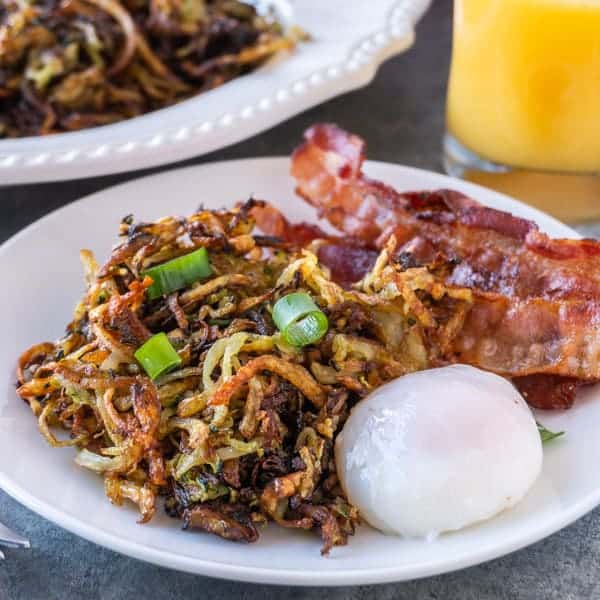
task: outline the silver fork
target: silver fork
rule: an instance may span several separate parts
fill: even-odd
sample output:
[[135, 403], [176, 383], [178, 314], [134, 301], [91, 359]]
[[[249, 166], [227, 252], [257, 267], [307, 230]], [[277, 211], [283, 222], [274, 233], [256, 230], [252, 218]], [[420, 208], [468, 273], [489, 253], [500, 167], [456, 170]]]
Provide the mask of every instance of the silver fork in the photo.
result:
[[[29, 548], [30, 544], [28, 540], [10, 529], [1, 523], [0, 524], [0, 546], [3, 546], [11, 548]], [[0, 550], [0, 560], [5, 558], [4, 554]]]

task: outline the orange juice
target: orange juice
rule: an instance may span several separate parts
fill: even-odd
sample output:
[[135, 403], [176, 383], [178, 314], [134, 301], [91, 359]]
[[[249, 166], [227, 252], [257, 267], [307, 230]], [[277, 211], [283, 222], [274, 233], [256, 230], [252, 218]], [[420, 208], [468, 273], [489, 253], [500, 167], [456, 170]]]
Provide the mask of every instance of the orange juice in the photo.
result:
[[587, 173], [600, 171], [600, 0], [455, 0], [453, 52], [448, 94], [447, 125], [450, 134], [464, 146], [479, 156], [504, 165], [553, 171]]

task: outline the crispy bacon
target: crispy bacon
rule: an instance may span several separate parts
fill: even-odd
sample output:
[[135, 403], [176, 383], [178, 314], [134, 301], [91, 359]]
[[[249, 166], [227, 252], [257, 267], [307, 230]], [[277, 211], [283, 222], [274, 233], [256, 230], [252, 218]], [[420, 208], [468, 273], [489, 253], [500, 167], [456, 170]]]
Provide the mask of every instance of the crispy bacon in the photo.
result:
[[343, 242], [337, 243], [331, 241], [320, 246], [317, 253], [320, 262], [330, 269], [332, 279], [344, 287], [348, 288], [372, 268], [379, 253], [371, 249], [359, 246], [354, 246]]
[[305, 132], [306, 142], [295, 151], [292, 160], [292, 174], [296, 179], [298, 193], [318, 210], [320, 216], [328, 220], [333, 226], [373, 247], [381, 248], [393, 232], [399, 241], [399, 252], [411, 251], [416, 259], [429, 262], [439, 253], [458, 262], [449, 281], [459, 285], [521, 298], [582, 299], [591, 300], [600, 299], [600, 244], [593, 240], [574, 240], [552, 239], [540, 232], [536, 224], [501, 211], [484, 206], [456, 191], [444, 190], [425, 192], [400, 193], [385, 184], [370, 179], [361, 173], [365, 146], [361, 139], [332, 125], [318, 125]]
[[258, 227], [267, 234], [278, 238], [292, 246], [300, 248], [305, 247], [315, 239], [324, 240], [317, 248], [317, 254], [320, 262], [330, 269], [332, 279], [343, 286], [348, 287], [359, 279], [373, 267], [378, 254], [376, 250], [367, 247], [354, 238], [344, 238], [328, 234], [317, 225], [306, 223], [291, 223], [273, 206], [266, 204], [253, 206], [252, 213]]
[[573, 405], [578, 388], [582, 385], [581, 381], [576, 379], [557, 376], [539, 375], [528, 376], [515, 378], [513, 382], [530, 405], [539, 409], [565, 409], [569, 408]]
[[428, 192], [401, 193], [382, 183], [370, 179], [361, 172], [366, 148], [363, 140], [332, 125], [314, 126], [305, 133], [305, 142], [293, 153], [292, 174], [296, 180], [298, 193], [337, 229], [374, 249], [381, 249], [392, 233], [399, 239], [399, 255], [409, 255], [416, 261], [430, 262], [441, 255], [453, 263], [446, 283], [472, 288], [475, 302], [463, 330], [454, 343], [452, 359], [470, 363], [507, 376], [528, 378], [518, 380], [534, 406], [567, 407], [571, 404], [576, 382], [600, 380], [600, 243], [593, 240], [552, 239], [540, 231], [535, 223], [482, 205], [458, 192], [447, 190]]
[[587, 380], [600, 379], [600, 347], [597, 340], [598, 332], [597, 317], [600, 313], [600, 303], [582, 300], [569, 301], [540, 298], [521, 299], [482, 292], [474, 294], [474, 303], [461, 330], [453, 344], [454, 358], [460, 362], [465, 362], [502, 375], [517, 377], [544, 374]]
[[278, 209], [271, 205], [264, 202], [256, 203], [252, 206], [251, 213], [259, 229], [270, 236], [278, 238], [285, 242], [302, 248], [315, 239], [328, 239], [329, 235], [322, 230], [318, 225], [306, 223], [291, 224], [288, 220]]

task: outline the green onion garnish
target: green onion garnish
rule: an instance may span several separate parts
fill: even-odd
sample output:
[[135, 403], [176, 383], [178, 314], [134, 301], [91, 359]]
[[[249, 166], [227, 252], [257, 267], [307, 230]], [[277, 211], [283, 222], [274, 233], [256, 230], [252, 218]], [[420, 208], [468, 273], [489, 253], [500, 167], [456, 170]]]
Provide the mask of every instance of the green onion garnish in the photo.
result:
[[292, 346], [301, 347], [316, 342], [324, 336], [328, 329], [328, 320], [326, 316], [318, 307], [309, 295], [303, 292], [296, 292], [287, 295], [277, 301], [273, 308], [272, 317], [276, 325], [281, 332], [285, 341]]
[[152, 285], [148, 288], [147, 292], [149, 299], [154, 299], [177, 290], [184, 288], [201, 279], [210, 276], [212, 272], [206, 248], [201, 248], [186, 255], [171, 260], [159, 265], [150, 268], [142, 273], [142, 275], [151, 277], [153, 281]]
[[142, 366], [151, 379], [155, 379], [162, 374], [176, 366], [180, 365], [182, 361], [176, 351], [171, 344], [166, 334], [162, 332], [153, 336], [147, 341], [135, 352], [134, 356]]
[[542, 443], [546, 443], [563, 435], [564, 435], [564, 431], [556, 432], [551, 431], [538, 422], [536, 422], [538, 429], [542, 442]]

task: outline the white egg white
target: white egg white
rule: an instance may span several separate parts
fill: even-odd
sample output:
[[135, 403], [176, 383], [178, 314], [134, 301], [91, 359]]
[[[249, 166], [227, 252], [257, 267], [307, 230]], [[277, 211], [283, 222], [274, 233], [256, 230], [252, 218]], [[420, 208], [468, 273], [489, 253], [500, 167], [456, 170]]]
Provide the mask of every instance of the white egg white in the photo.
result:
[[336, 464], [341, 483], [349, 498], [367, 522], [381, 531], [411, 537], [433, 538], [442, 532], [457, 530], [493, 516], [519, 502], [537, 479], [542, 467], [542, 446], [536, 424], [529, 408], [517, 390], [505, 379], [466, 365], [452, 366], [419, 372], [399, 378], [379, 388], [355, 406], [336, 442]]

